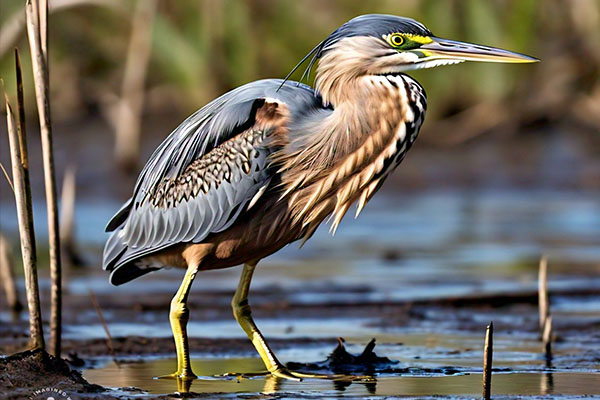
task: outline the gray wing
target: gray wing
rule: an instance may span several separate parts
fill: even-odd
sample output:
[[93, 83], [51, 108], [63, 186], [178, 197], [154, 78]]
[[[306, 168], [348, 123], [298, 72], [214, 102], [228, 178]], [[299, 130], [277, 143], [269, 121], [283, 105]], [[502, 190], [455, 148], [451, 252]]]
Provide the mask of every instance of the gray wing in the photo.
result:
[[[103, 268], [114, 272], [110, 279], [116, 284], [125, 282], [149, 271], [136, 269], [132, 262], [148, 254], [182, 242], [201, 242], [211, 233], [222, 231], [231, 226], [242, 212], [261, 195], [275, 173], [274, 169], [269, 167], [269, 154], [274, 150], [267, 145], [268, 134], [274, 127], [265, 122], [256, 120], [257, 112], [267, 101], [284, 104], [291, 117], [320, 107], [320, 101], [309, 87], [290, 81], [278, 90], [282, 80], [263, 80], [246, 85], [227, 93], [205, 106], [187, 119], [167, 137], [150, 158], [137, 180], [132, 198], [124, 205], [108, 224], [107, 231], [113, 231], [105, 247]], [[122, 279], [112, 279], [116, 270], [127, 265], [131, 271]]]

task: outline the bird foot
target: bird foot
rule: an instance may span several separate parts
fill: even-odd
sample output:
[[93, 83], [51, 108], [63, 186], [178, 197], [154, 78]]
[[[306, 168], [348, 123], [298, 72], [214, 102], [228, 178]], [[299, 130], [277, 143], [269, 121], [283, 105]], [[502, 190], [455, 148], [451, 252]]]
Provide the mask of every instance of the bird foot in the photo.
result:
[[321, 379], [337, 381], [345, 381], [349, 382], [360, 381], [372, 381], [376, 380], [371, 376], [357, 375], [333, 374], [323, 374], [306, 372], [296, 371], [292, 371], [286, 368], [284, 368], [279, 370], [272, 373], [274, 376], [289, 379], [299, 380], [308, 379]]
[[189, 371], [185, 371], [181, 372], [178, 371], [170, 374], [158, 376], [153, 378], [154, 379], [168, 379], [187, 380], [192, 381], [199, 378], [198, 377], [198, 376], [194, 374], [190, 369]]
[[300, 373], [296, 373], [287, 369], [287, 368], [286, 368], [281, 367], [270, 373], [275, 377], [294, 381], [301, 381], [306, 378], [308, 378], [308, 376], [301, 375]]
[[154, 379], [171, 379], [176, 380], [177, 386], [177, 392], [183, 394], [189, 393], [194, 380], [199, 378], [190, 370], [181, 372], [178, 371], [171, 374], [154, 377]]
[[277, 378], [295, 381], [299, 382], [305, 379], [323, 379], [339, 381], [346, 381], [350, 382], [357, 381], [372, 381], [375, 379], [370, 376], [361, 376], [337, 374], [324, 374], [312, 373], [296, 371], [292, 371], [284, 367], [281, 367], [271, 372], [267, 371], [255, 373], [227, 373], [217, 376], [220, 377], [235, 377], [238, 379], [266, 376], [270, 375]]

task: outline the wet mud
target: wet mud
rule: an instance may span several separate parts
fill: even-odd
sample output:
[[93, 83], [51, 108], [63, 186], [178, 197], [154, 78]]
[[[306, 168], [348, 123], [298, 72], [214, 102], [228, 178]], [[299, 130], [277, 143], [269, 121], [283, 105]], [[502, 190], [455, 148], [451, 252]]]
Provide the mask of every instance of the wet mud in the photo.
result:
[[20, 399], [27, 398], [33, 395], [35, 391], [44, 388], [51, 388], [66, 391], [70, 393], [83, 394], [92, 398], [114, 398], [109, 395], [105, 396], [106, 389], [98, 385], [88, 383], [81, 375], [81, 373], [71, 368], [68, 363], [41, 350], [28, 350], [0, 359], [0, 391], [2, 398], [11, 399]]

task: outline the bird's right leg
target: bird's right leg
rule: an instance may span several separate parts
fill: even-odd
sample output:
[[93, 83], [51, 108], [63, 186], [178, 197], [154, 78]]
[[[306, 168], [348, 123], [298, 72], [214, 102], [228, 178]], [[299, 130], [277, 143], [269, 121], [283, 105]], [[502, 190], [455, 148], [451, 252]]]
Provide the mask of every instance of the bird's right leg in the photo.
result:
[[190, 265], [187, 269], [181, 285], [179, 289], [171, 301], [169, 317], [176, 348], [177, 360], [177, 371], [169, 375], [158, 377], [161, 378], [175, 378], [187, 380], [197, 379], [197, 376], [192, 372], [190, 360], [187, 332], [187, 323], [189, 319], [189, 310], [187, 306], [187, 299], [193, 282], [198, 271], [198, 266], [194, 265]]
[[[338, 374], [327, 374], [309, 373], [297, 371], [291, 371], [282, 364], [277, 358], [253, 320], [248, 299], [249, 290], [251, 281], [257, 262], [252, 262], [244, 265], [239, 284], [232, 300], [232, 305], [233, 313], [236, 319], [248, 336], [257, 350], [269, 373], [274, 377], [300, 381], [305, 378], [312, 378], [351, 381], [363, 380], [372, 380], [372, 378], [367, 376], [342, 375]], [[245, 375], [243, 374], [234, 374], [237, 375]]]
[[299, 381], [305, 378], [316, 378], [337, 379], [344, 376], [338, 375], [329, 375], [304, 373], [288, 370], [277, 358], [268, 344], [252, 318], [250, 306], [248, 300], [248, 295], [251, 281], [257, 262], [252, 262], [244, 265], [239, 284], [232, 300], [232, 305], [233, 313], [236, 319], [248, 336], [257, 350], [269, 373], [276, 377]]
[[285, 378], [296, 380], [300, 380], [299, 378], [292, 375], [287, 370], [277, 358], [267, 343], [264, 337], [256, 325], [251, 314], [251, 309], [248, 300], [248, 295], [251, 281], [257, 262], [252, 262], [244, 265], [241, 277], [237, 289], [231, 302], [234, 316], [251, 341], [258, 352], [266, 367], [271, 374]]

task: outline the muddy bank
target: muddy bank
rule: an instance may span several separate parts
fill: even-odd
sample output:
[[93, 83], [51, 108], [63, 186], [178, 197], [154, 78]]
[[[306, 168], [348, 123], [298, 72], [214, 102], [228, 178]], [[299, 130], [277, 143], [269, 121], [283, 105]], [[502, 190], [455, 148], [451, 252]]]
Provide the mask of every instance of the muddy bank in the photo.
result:
[[114, 399], [118, 398], [112, 396], [101, 386], [89, 383], [82, 377], [80, 372], [71, 369], [64, 360], [52, 356], [41, 350], [30, 350], [16, 354], [0, 359], [0, 392], [3, 398], [9, 399], [38, 398], [48, 398], [48, 394], [52, 394], [61, 391], [68, 394], [71, 398], [93, 398]]
[[[175, 354], [175, 347], [172, 337], [153, 337], [128, 336], [112, 338], [112, 346], [118, 358], [126, 360], [130, 362], [141, 361], [148, 356], [171, 356]], [[191, 338], [189, 340], [190, 351], [194, 353], [200, 353], [208, 355], [219, 355], [226, 354], [230, 356], [244, 356], [253, 355], [255, 350], [248, 338], [230, 339]], [[75, 365], [82, 364], [87, 359], [112, 357], [106, 339], [65, 339], [63, 343], [63, 355]], [[335, 345], [337, 338], [323, 339], [318, 340], [307, 338], [302, 338], [290, 340], [273, 338], [268, 343], [276, 350], [291, 346], [300, 346]], [[5, 343], [0, 348], [0, 353], [7, 354], [22, 350], [27, 344], [27, 338], [23, 337], [11, 344]]]

